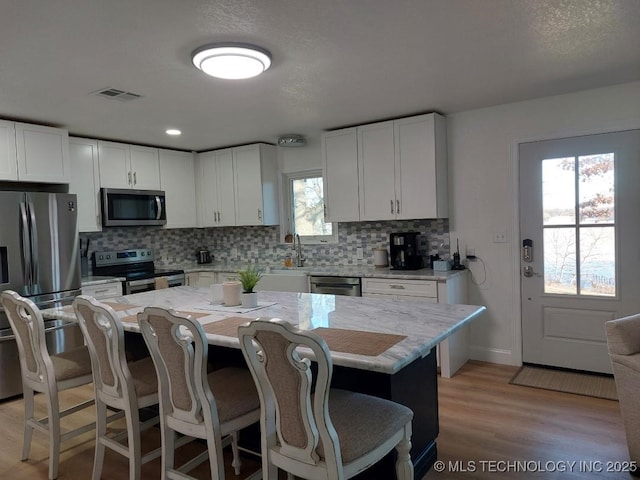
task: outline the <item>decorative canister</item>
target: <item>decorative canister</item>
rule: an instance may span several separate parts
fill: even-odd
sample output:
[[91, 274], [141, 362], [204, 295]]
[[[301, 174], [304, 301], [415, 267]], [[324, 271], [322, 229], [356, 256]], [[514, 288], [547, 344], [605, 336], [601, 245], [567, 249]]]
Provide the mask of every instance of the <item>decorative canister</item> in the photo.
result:
[[388, 267], [388, 256], [386, 248], [376, 248], [373, 250], [374, 254], [374, 266], [377, 268]]

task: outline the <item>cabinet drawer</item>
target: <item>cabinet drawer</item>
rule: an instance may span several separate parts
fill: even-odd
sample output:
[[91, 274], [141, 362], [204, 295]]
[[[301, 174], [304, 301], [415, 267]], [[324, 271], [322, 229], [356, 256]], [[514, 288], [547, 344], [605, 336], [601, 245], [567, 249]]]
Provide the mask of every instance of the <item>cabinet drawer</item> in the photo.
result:
[[362, 278], [362, 289], [363, 293], [369, 293], [376, 294], [400, 296], [423, 297], [437, 299], [437, 281], [411, 280], [398, 280], [375, 278]]
[[82, 294], [85, 295], [91, 296], [97, 299], [109, 298], [122, 295], [122, 286], [121, 282], [110, 282], [112, 283], [100, 284], [94, 285], [82, 286]]

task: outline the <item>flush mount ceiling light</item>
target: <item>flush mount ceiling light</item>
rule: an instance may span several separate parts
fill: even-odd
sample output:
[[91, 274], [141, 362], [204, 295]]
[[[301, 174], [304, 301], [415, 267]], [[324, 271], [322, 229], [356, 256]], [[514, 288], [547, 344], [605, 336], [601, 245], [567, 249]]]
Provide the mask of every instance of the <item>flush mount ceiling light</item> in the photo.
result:
[[295, 134], [289, 134], [278, 137], [278, 146], [285, 147], [297, 147], [304, 146], [306, 143], [305, 137], [301, 135]]
[[196, 67], [209, 75], [219, 78], [226, 79], [244, 79], [253, 77], [262, 73], [268, 69], [271, 63], [271, 56], [269, 52], [259, 47], [247, 44], [237, 43], [220, 43], [204, 46], [199, 48], [192, 53], [192, 59], [193, 63]]

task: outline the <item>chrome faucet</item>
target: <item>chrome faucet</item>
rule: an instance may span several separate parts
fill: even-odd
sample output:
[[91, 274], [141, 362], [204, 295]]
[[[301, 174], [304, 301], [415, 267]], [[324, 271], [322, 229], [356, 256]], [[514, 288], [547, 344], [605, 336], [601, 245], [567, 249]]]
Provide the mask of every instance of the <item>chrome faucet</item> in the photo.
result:
[[296, 266], [299, 267], [303, 267], [304, 265], [305, 258], [302, 254], [302, 248], [299, 234], [296, 234], [294, 238], [294, 244], [293, 246], [296, 251]]

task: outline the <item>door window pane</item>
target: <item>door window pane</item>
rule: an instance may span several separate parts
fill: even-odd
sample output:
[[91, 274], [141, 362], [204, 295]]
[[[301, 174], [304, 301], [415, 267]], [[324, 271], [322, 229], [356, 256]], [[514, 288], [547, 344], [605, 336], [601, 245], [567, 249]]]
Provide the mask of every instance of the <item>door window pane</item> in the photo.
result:
[[579, 215], [581, 224], [590, 223], [613, 223], [615, 219], [614, 214], [614, 156], [612, 152], [607, 154], [583, 156], [578, 158], [579, 172]]
[[615, 227], [580, 228], [580, 293], [584, 295], [614, 296], [616, 291], [615, 272]]
[[574, 157], [565, 158], [547, 159], [542, 161], [542, 182], [543, 204], [543, 225], [575, 224], [575, 161]]
[[545, 228], [544, 233], [544, 292], [558, 294], [571, 294], [575, 295], [577, 293], [576, 272], [576, 237], [574, 228]]

